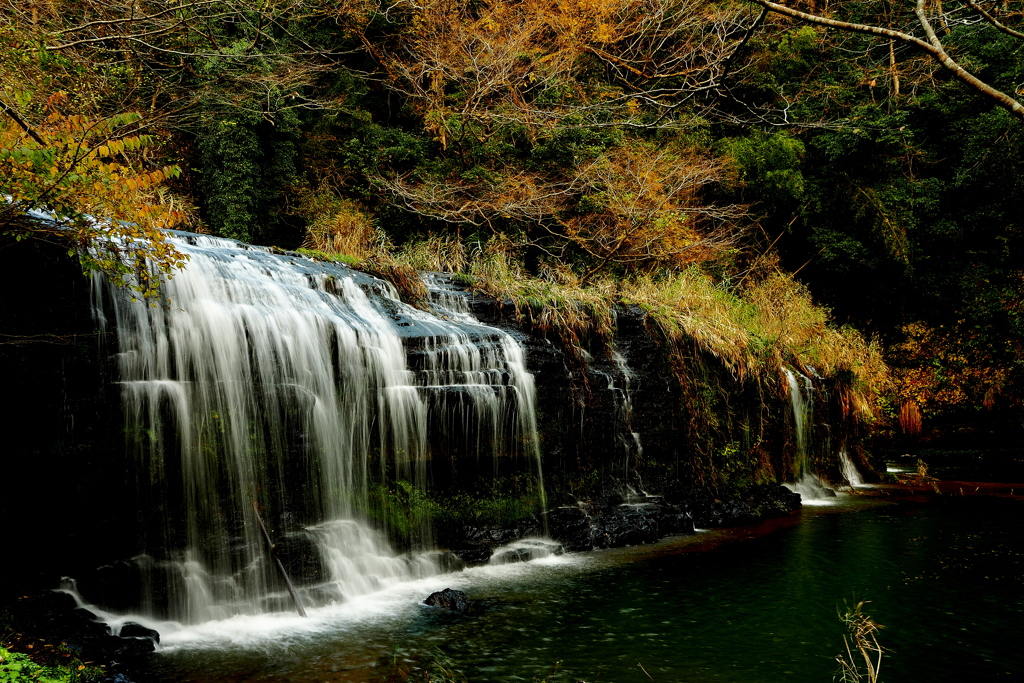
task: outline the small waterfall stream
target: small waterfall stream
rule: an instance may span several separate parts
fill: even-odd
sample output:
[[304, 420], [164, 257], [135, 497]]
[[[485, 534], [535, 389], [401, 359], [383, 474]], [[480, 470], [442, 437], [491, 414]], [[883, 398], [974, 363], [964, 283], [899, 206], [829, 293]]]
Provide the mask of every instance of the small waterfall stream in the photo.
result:
[[[624, 495], [628, 503], [647, 499], [635, 467], [643, 455], [643, 447], [640, 434], [633, 427], [633, 390], [634, 376], [624, 356], [615, 349], [610, 353], [618, 375], [610, 375], [608, 389], [612, 392], [616, 406], [616, 439], [623, 454], [623, 475]], [[619, 377], [622, 381], [617, 384]]]
[[847, 483], [852, 487], [861, 487], [865, 485], [864, 479], [854, 463], [850, 458], [846, 450], [839, 451], [839, 458], [842, 474]]
[[[93, 310], [102, 329], [117, 333], [116, 362], [124, 407], [126, 436], [135, 455], [137, 484], [150, 497], [143, 521], [145, 554], [136, 559], [145, 578], [140, 614], [192, 623], [290, 608], [266, 553], [256, 517], [258, 510], [280, 541], [314, 546], [325, 571], [321, 585], [303, 588], [302, 600], [314, 605], [339, 600], [438, 571], [425, 553], [398, 554], [370, 521], [387, 482], [404, 482], [409, 491], [423, 491], [431, 484], [433, 460], [475, 462], [495, 473], [513, 471], [533, 481], [543, 502], [534, 408], [533, 378], [526, 369], [523, 349], [510, 334], [477, 323], [462, 298], [431, 282], [435, 316], [401, 303], [391, 285], [346, 268], [207, 236], [175, 234], [172, 242], [190, 258], [187, 268], [165, 284], [163, 306], [138, 301], [95, 277]], [[412, 547], [429, 548], [429, 528], [420, 520], [410, 520]], [[447, 462], [438, 462], [437, 473], [451, 469]]]
[[814, 397], [814, 386], [811, 378], [795, 372], [787, 368], [782, 368], [787, 380], [792, 410], [796, 450], [794, 479], [785, 486], [800, 494], [804, 503], [826, 500], [835, 496], [833, 492], [821, 483], [813, 471], [811, 447], [812, 441]]

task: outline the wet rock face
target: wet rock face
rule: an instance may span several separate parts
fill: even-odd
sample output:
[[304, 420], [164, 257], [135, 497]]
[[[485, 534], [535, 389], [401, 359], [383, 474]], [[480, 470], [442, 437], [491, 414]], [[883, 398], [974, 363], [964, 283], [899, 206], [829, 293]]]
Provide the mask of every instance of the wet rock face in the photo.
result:
[[694, 533], [694, 525], [688, 514], [678, 507], [659, 501], [644, 503], [615, 503], [602, 505], [582, 504], [557, 508], [548, 512], [548, 522], [552, 537], [561, 542], [570, 550], [586, 550], [653, 543], [667, 536]]
[[744, 497], [713, 498], [706, 493], [695, 494], [682, 506], [698, 528], [713, 528], [753, 523], [765, 518], [785, 516], [799, 509], [801, 505], [800, 495], [781, 485], [765, 485], [758, 487], [754, 487], [744, 493]]
[[275, 553], [282, 562], [286, 572], [295, 584], [301, 586], [308, 586], [322, 583], [329, 579], [329, 572], [325, 566], [319, 550], [314, 540], [304, 533], [295, 533], [284, 536], [275, 543]]
[[447, 588], [442, 591], [435, 592], [428, 596], [424, 602], [428, 605], [458, 612], [464, 612], [470, 607], [471, 603], [464, 592]]
[[671, 503], [658, 499], [642, 503], [625, 503], [620, 497], [610, 496], [600, 503], [579, 503], [553, 509], [546, 514], [551, 536], [564, 544], [567, 549], [575, 551], [653, 543], [667, 536], [693, 534], [696, 528], [712, 528], [753, 523], [768, 517], [786, 516], [800, 508], [800, 496], [780, 484], [749, 488], [742, 497], [714, 498], [707, 491], [676, 497]]
[[436, 530], [437, 540], [442, 547], [446, 547], [466, 565], [478, 565], [488, 563], [491, 559], [495, 549], [527, 537], [544, 535], [540, 520], [536, 518], [528, 518], [519, 521], [517, 524], [505, 526], [496, 525], [452, 524]]
[[488, 563], [493, 554], [493, 549], [486, 547], [479, 547], [475, 548], [468, 548], [451, 551], [467, 565], [480, 565]]

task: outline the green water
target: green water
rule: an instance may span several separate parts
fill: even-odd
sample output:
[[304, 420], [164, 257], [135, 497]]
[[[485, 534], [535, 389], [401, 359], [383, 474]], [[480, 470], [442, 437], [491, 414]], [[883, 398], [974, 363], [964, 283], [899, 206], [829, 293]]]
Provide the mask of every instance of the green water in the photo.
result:
[[[634, 549], [579, 554], [555, 564], [464, 572], [389, 593], [380, 609], [320, 616], [316, 629], [266, 634], [228, 646], [216, 644], [216, 636], [201, 637], [159, 656], [146, 676], [165, 681], [304, 681], [388, 680], [396, 665], [413, 669], [441, 656], [471, 681], [528, 681], [545, 676], [560, 661], [558, 680], [612, 681], [625, 683], [831, 681], [837, 670], [834, 658], [843, 645], [837, 609], [844, 601], [869, 600], [866, 611], [886, 627], [879, 636], [886, 649], [880, 680], [888, 682], [1020, 680], [1024, 666], [1024, 501], [1002, 499], [949, 497], [922, 504], [868, 504], [805, 509], [801, 517], [739, 532], [716, 532], [691, 539]], [[414, 603], [429, 591], [447, 585], [464, 590], [479, 606], [473, 615], [451, 615]]]

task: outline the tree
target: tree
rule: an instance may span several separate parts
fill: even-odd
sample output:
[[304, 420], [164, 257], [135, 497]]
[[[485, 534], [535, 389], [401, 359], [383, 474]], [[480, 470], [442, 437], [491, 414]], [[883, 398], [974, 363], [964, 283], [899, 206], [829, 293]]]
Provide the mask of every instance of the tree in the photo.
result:
[[[810, 0], [811, 12], [804, 11], [768, 0], [750, 0], [772, 12], [813, 25], [886, 38], [915, 47], [931, 57], [956, 78], [1009, 111], [1017, 118], [1024, 120], [1024, 106], [1013, 97], [997, 89], [974, 74], [948, 52], [934, 27], [937, 22], [944, 33], [950, 33], [950, 24], [974, 25], [980, 22], [995, 31], [1024, 40], [1024, 34], [1005, 25], [997, 18], [1001, 14], [1008, 14], [1018, 20], [1022, 12], [1008, 13], [1010, 2], [992, 3], [993, 7], [987, 11], [977, 0], [967, 0], [964, 4], [974, 16], [965, 15], [965, 8], [954, 4], [954, 10], [947, 12], [940, 0], [915, 0], [913, 12], [916, 22], [925, 37], [921, 38], [903, 30], [870, 24], [840, 20], [814, 11], [815, 1]], [[904, 24], [908, 19], [897, 10], [886, 17], [890, 23]], [[832, 3], [831, 8], [844, 8], [848, 5], [856, 5], [859, 9], [860, 3]], [[903, 3], [904, 13], [909, 9], [909, 3]]]
[[365, 34], [365, 45], [384, 68], [384, 84], [404, 98], [438, 146], [437, 159], [402, 174], [377, 173], [374, 180], [395, 203], [419, 215], [450, 224], [523, 234], [532, 245], [560, 258], [576, 255], [585, 280], [603, 269], [635, 270], [697, 262], [722, 254], [731, 243], [741, 208], [710, 201], [708, 189], [725, 181], [724, 164], [696, 140], [707, 125], [695, 112], [738, 63], [733, 58], [759, 20], [740, 4], [702, 0], [582, 0], [467, 3], [463, 0], [431, 0], [417, 5], [395, 5], [385, 15], [393, 29], [381, 41], [376, 34]]
[[295, 144], [301, 123], [298, 112], [342, 110], [345, 96], [320, 85], [320, 80], [331, 78], [341, 58], [359, 47], [345, 27], [359, 22], [367, 7], [359, 0], [345, 2], [270, 0], [255, 5], [234, 0], [103, 0], [99, 2], [60, 0], [44, 3], [0, 0], [1, 78], [9, 87], [29, 90], [44, 98], [57, 91], [68, 93], [64, 110], [93, 117], [110, 117], [126, 111], [139, 113], [135, 129], [173, 143], [161, 149], [167, 160], [194, 170], [189, 187], [179, 184], [178, 189], [196, 191], [205, 217], [218, 233], [246, 240], [276, 240], [286, 187], [295, 180]]
[[590, 257], [590, 262], [582, 277], [584, 281], [613, 263], [631, 270], [660, 267], [679, 268], [713, 259], [735, 244], [738, 221], [744, 216], [744, 207], [703, 202], [700, 195], [707, 187], [724, 182], [727, 168], [722, 160], [686, 148], [676, 149], [634, 142], [612, 149], [581, 169], [572, 184], [579, 197], [573, 216], [560, 220], [560, 227], [566, 238]]
[[400, 29], [379, 46], [365, 36], [367, 50], [376, 55], [386, 72], [388, 86], [407, 97], [445, 149], [468, 137], [488, 136], [501, 126], [520, 126], [531, 139], [570, 119], [574, 125], [625, 126], [635, 128], [663, 128], [677, 125], [672, 115], [680, 105], [715, 89], [738, 64], [732, 59], [760, 21], [736, 3], [701, 0], [576, 0], [468, 3], [463, 0], [429, 0], [418, 5], [396, 5], [384, 15]]
[[0, 101], [7, 115], [0, 118], [0, 227], [0, 237], [4, 240], [42, 239], [68, 245], [70, 254], [77, 253], [85, 269], [103, 272], [117, 284], [126, 286], [147, 298], [157, 292], [160, 278], [184, 266], [186, 258], [166, 241], [163, 231], [179, 223], [183, 215], [161, 199], [161, 185], [181, 172], [176, 166], [145, 169], [140, 155], [154, 140], [133, 130], [141, 116], [132, 112], [94, 120], [80, 115], [65, 115], [60, 109], [67, 96], [60, 91], [51, 96], [44, 106], [45, 118], [36, 126], [29, 125], [8, 102], [31, 106], [30, 94], [4, 92]]

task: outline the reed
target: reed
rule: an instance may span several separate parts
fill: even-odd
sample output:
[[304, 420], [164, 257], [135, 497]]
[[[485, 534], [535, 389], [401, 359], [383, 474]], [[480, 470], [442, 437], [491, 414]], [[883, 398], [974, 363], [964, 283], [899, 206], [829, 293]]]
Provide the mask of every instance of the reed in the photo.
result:
[[840, 665], [839, 680], [845, 683], [878, 683], [884, 649], [879, 643], [876, 635], [882, 627], [862, 610], [866, 602], [861, 601], [851, 608], [848, 604], [839, 616], [847, 631], [844, 635], [844, 650], [835, 658]]

